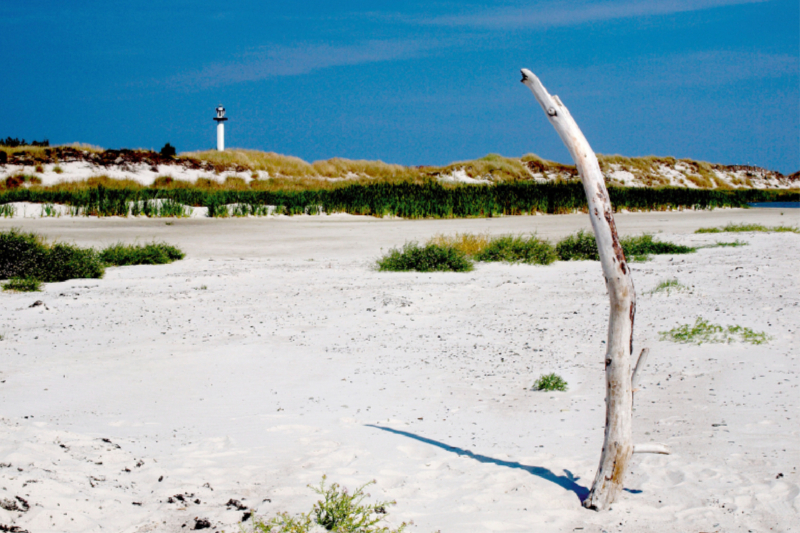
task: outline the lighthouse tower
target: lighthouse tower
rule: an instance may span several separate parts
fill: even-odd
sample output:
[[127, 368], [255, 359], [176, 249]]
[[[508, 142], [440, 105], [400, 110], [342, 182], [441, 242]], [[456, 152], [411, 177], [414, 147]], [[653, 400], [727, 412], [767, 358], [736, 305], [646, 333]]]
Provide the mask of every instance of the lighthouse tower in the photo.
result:
[[224, 122], [228, 120], [225, 116], [225, 108], [220, 104], [216, 109], [217, 116], [213, 119], [217, 122], [217, 151], [224, 151], [225, 147], [224, 138]]

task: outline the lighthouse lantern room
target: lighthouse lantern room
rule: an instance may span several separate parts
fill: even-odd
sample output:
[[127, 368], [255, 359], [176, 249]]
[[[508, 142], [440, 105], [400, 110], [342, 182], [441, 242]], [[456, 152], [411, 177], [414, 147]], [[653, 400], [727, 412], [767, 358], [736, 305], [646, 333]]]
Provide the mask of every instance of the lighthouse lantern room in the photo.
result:
[[224, 138], [224, 122], [228, 120], [225, 116], [225, 108], [220, 104], [216, 109], [216, 116], [214, 119], [217, 123], [217, 151], [224, 151], [225, 147]]

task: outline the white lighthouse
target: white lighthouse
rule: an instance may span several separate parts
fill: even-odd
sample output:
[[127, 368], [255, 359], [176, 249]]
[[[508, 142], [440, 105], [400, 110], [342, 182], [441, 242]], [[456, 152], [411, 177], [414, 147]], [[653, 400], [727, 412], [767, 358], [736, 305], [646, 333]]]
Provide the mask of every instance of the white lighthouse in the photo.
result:
[[217, 122], [217, 151], [224, 151], [225, 147], [224, 138], [224, 122], [228, 120], [225, 116], [225, 108], [220, 104], [216, 109], [217, 116], [213, 119]]

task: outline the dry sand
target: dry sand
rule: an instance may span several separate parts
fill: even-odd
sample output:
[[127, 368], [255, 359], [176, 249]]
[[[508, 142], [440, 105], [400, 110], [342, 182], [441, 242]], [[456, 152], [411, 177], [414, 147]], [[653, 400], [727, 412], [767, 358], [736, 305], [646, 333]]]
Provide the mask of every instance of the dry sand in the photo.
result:
[[[225, 505], [232, 498], [264, 515], [308, 510], [316, 497], [308, 488], [324, 475], [351, 488], [375, 478], [372, 497], [397, 500], [389, 522], [415, 521], [410, 531], [475, 532], [729, 532], [800, 530], [800, 438], [797, 340], [800, 323], [800, 234], [692, 234], [695, 228], [735, 222], [799, 225], [800, 211], [755, 209], [617, 215], [621, 233], [655, 232], [677, 243], [699, 245], [741, 239], [749, 245], [736, 248], [707, 248], [686, 256], [660, 256], [632, 267], [639, 296], [635, 346], [652, 348], [633, 412], [635, 442], [664, 442], [674, 451], [670, 456], [635, 455], [621, 500], [608, 512], [588, 512], [579, 505], [594, 476], [602, 445], [604, 409], [603, 351], [608, 303], [598, 262], [572, 262], [541, 266], [482, 264], [467, 274], [378, 273], [371, 266], [382, 250], [441, 232], [531, 233], [554, 239], [589, 226], [586, 215], [412, 221], [343, 216], [215, 220], [69, 219], [0, 220], [0, 230], [14, 226], [83, 245], [162, 240], [182, 246], [188, 258], [170, 265], [110, 268], [103, 279], [48, 284], [42, 294], [3, 294], [0, 315], [0, 500], [14, 511], [0, 509], [0, 524], [30, 531], [187, 531], [197, 517], [209, 519], [213, 531], [236, 531], [243, 512]], [[767, 344], [683, 345], [659, 340], [659, 332], [700, 317], [725, 325], [735, 324], [766, 332], [774, 338]], [[530, 391], [536, 376], [557, 371], [571, 386], [566, 394]], [[659, 282], [675, 278], [690, 290], [648, 294]]]

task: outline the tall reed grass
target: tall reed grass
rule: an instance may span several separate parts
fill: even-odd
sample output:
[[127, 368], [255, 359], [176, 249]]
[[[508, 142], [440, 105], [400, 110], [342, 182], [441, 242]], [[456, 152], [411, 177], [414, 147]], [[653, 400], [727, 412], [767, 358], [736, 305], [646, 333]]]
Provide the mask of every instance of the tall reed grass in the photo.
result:
[[[328, 189], [286, 190], [175, 188], [130, 187], [112, 180], [104, 180], [92, 187], [22, 188], [0, 192], [0, 205], [13, 202], [58, 203], [80, 208], [82, 214], [102, 216], [127, 216], [133, 203], [159, 199], [172, 201], [186, 206], [207, 207], [211, 217], [222, 213], [222, 206], [233, 204], [247, 204], [254, 213], [259, 206], [278, 206], [287, 214], [301, 214], [321, 208], [326, 213], [342, 212], [359, 215], [384, 216], [397, 216], [405, 218], [440, 218], [485, 217], [542, 213], [554, 214], [586, 211], [586, 200], [581, 183], [551, 183], [505, 182], [494, 185], [446, 185], [433, 181], [417, 184], [404, 182], [360, 184], [347, 183]], [[654, 189], [609, 187], [612, 204], [618, 210], [708, 209], [722, 207], [746, 207], [748, 202], [765, 201], [799, 201], [800, 193], [759, 190], [706, 190], [675, 188]]]

